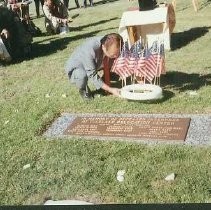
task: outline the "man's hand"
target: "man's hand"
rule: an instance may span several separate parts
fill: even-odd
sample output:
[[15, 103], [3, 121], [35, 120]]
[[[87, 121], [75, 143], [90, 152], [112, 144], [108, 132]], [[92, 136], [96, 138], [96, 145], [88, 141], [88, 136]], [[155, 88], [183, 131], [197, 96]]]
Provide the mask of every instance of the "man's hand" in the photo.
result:
[[67, 25], [68, 21], [68, 19], [64, 18], [66, 19], [61, 19], [62, 23], [66, 25]]
[[121, 97], [120, 96], [120, 89], [116, 88], [110, 88], [110, 92], [115, 96]]
[[115, 96], [120, 97], [120, 89], [116, 88], [112, 88], [110, 87], [104, 83], [102, 87], [102, 89], [103, 89], [108, 92], [114, 95]]

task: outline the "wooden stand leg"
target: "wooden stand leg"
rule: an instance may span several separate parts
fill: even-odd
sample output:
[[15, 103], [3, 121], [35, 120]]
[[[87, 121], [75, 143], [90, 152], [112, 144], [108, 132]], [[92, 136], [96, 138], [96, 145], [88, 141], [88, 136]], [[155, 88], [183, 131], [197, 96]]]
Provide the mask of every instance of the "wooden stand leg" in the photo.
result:
[[129, 38], [131, 45], [133, 44], [138, 40], [137, 36], [137, 32], [136, 27], [133, 26], [129, 26], [127, 27]]
[[[196, 11], [197, 13], [198, 9], [198, 0], [192, 0], [193, 8], [194, 6], [194, 11]], [[176, 0], [172, 0], [172, 4], [174, 8], [175, 11], [176, 9]]]
[[172, 0], [172, 4], [175, 12], [176, 9], [176, 0]]
[[198, 10], [198, 0], [192, 0], [192, 2], [195, 12], [199, 11]]

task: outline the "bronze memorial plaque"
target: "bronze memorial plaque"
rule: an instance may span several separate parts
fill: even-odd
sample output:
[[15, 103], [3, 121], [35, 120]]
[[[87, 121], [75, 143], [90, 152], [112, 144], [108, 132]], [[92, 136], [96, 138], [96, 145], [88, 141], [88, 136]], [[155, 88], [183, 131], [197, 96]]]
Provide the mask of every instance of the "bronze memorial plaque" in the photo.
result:
[[73, 121], [64, 132], [65, 135], [79, 136], [102, 137], [117, 137], [130, 138], [144, 140], [170, 140], [185, 141], [190, 122], [190, 118], [158, 118], [136, 117], [122, 117], [92, 116], [86, 116], [82, 117], [76, 117]]

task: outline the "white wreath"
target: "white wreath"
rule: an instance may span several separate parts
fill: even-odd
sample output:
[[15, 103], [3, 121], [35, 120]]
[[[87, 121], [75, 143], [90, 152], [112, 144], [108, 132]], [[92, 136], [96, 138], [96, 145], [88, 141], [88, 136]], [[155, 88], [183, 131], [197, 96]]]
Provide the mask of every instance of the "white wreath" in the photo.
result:
[[133, 100], [151, 100], [158, 99], [162, 98], [162, 90], [160, 86], [149, 84], [131, 84], [133, 85], [128, 85], [123, 87], [121, 90], [121, 97], [126, 99]]

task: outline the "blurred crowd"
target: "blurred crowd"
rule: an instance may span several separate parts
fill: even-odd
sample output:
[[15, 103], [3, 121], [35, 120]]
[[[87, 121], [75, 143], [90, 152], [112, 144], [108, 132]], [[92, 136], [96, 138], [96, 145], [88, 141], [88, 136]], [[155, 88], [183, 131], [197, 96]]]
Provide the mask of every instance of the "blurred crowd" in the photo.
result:
[[33, 37], [33, 29], [37, 29], [30, 20], [29, 16], [29, 12], [28, 8], [27, 3], [22, 4], [18, 3], [14, 3], [14, 0], [7, 0], [9, 1], [0, 0], [0, 58], [1, 64], [14, 60], [22, 58], [29, 57], [31, 52], [31, 45]]
[[[41, 35], [41, 31], [33, 22], [29, 12], [29, 7], [31, 3], [35, 3], [36, 17], [39, 18], [40, 16], [40, 12], [42, 11], [44, 18], [44, 23], [47, 35], [68, 33], [69, 29], [68, 23], [72, 21], [68, 14], [69, 0], [34, 0], [34, 2], [31, 0], [0, 0], [0, 65], [3, 65], [7, 63], [21, 59], [25, 59], [30, 58], [31, 53], [32, 49], [32, 42], [34, 36]], [[85, 8], [88, 6], [93, 6], [93, 0], [89, 0], [89, 5], [87, 4], [87, 0], [83, 0], [83, 7]], [[82, 8], [77, 0], [75, 0], [76, 8]]]

